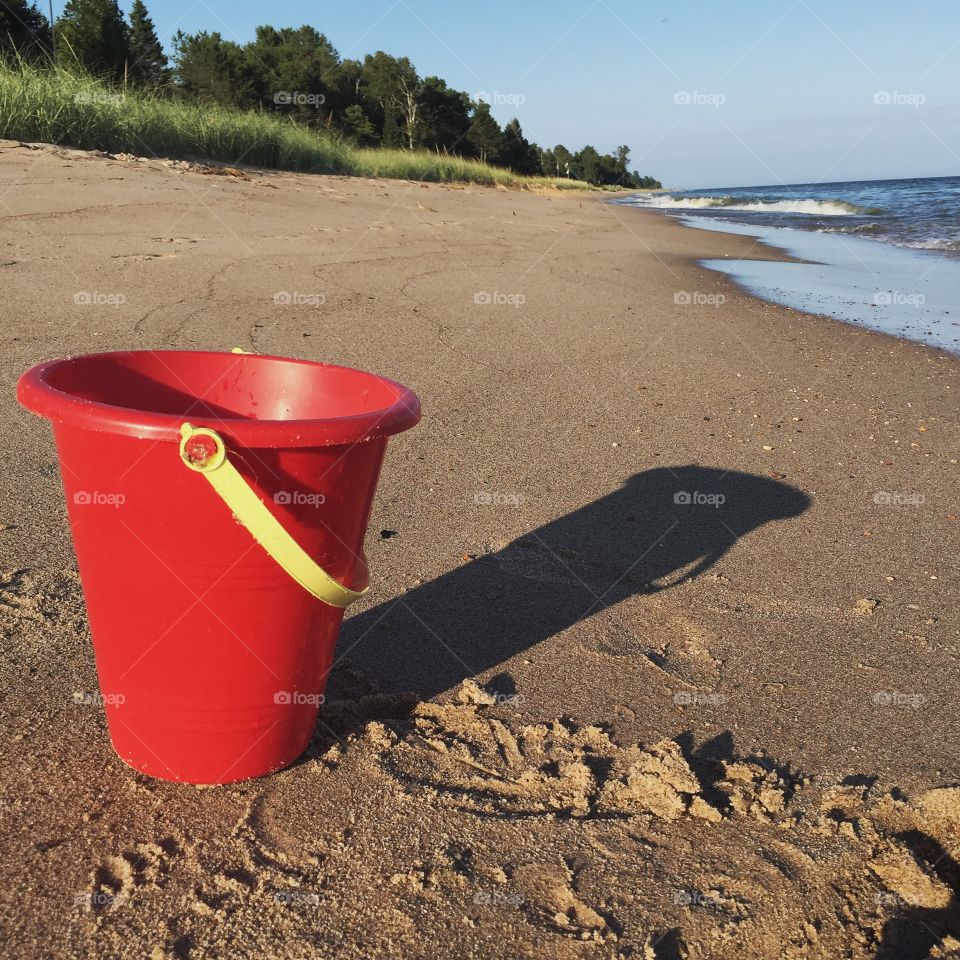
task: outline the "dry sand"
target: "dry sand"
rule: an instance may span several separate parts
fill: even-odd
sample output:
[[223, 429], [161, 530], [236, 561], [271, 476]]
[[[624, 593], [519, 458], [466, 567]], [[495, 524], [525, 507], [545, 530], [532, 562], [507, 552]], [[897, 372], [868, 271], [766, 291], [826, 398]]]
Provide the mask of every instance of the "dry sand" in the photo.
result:
[[[959, 552], [957, 358], [850, 326], [761, 303], [695, 263], [695, 256], [776, 257], [743, 238], [689, 230], [654, 214], [613, 207], [598, 198], [277, 174], [210, 175], [197, 165], [110, 157], [0, 142], [0, 296], [3, 308], [2, 688], [0, 937], [5, 957], [254, 958], [364, 957], [909, 958], [960, 956], [957, 556]], [[362, 366], [410, 384], [424, 400], [423, 424], [392, 442], [367, 545], [375, 588], [346, 625], [316, 739], [300, 764], [261, 781], [204, 789], [151, 780], [124, 767], [109, 748], [96, 678], [49, 429], [14, 404], [14, 379], [34, 361], [97, 349], [235, 347]], [[679, 492], [714, 496], [713, 504], [675, 504]]]

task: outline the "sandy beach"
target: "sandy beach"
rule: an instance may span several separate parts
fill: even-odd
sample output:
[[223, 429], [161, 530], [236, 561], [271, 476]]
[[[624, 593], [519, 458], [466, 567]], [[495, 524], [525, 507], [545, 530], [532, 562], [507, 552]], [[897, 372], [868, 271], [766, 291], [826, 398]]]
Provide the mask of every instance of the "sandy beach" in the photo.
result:
[[[0, 141], [3, 458], [0, 593], [4, 728], [0, 744], [0, 934], [7, 957], [226, 958], [388, 957], [911, 958], [960, 956], [960, 742], [956, 560], [960, 549], [958, 358], [948, 353], [760, 301], [696, 262], [702, 258], [777, 259], [778, 253], [746, 237], [688, 229], [657, 213], [608, 204], [606, 197], [233, 170]], [[359, 366], [411, 386], [424, 403], [422, 424], [391, 441], [367, 540], [373, 587], [346, 620], [315, 740], [299, 764], [265, 779], [207, 789], [156, 781], [126, 768], [110, 749], [50, 428], [15, 403], [15, 379], [39, 360], [101, 350], [234, 348]]]

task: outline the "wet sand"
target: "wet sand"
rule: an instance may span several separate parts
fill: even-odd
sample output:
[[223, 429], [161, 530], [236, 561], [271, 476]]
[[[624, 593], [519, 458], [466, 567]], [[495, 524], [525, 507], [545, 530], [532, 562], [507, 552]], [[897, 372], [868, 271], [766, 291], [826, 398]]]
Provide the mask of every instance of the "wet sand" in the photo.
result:
[[[605, 198], [210, 169], [0, 143], [0, 299], [3, 307], [4, 451], [1, 605], [4, 736], [0, 740], [0, 933], [10, 957], [335, 957], [349, 956], [726, 957], [957, 957], [960, 801], [956, 558], [960, 549], [956, 358], [917, 344], [761, 302], [697, 263], [700, 258], [778, 258], [749, 238], [689, 229], [656, 214], [604, 204]], [[391, 442], [366, 545], [374, 587], [346, 622], [316, 738], [300, 764], [261, 781], [203, 789], [154, 781], [123, 766], [109, 747], [50, 430], [13, 400], [15, 378], [37, 360], [100, 349], [234, 347], [360, 366], [409, 384], [423, 399], [423, 423]]]

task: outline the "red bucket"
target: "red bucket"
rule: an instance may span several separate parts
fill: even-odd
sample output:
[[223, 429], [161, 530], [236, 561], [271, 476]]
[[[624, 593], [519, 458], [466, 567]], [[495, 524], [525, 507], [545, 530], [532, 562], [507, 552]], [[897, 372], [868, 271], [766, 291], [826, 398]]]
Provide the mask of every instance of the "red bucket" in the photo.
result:
[[204, 784], [225, 783], [260, 776], [292, 763], [311, 739], [345, 607], [367, 587], [363, 542], [388, 436], [416, 425], [420, 415], [417, 395], [395, 382], [357, 370], [313, 362], [237, 353], [138, 351], [88, 355], [40, 364], [23, 374], [17, 389], [21, 404], [52, 421], [111, 739], [120, 758], [135, 769], [162, 779]]

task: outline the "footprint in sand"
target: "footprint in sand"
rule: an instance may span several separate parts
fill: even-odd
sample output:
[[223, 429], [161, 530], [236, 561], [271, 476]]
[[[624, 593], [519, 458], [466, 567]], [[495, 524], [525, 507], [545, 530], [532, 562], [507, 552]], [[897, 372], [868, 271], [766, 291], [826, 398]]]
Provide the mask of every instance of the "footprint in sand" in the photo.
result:
[[521, 902], [530, 918], [549, 929], [580, 940], [591, 939], [606, 939], [622, 930], [622, 926], [612, 914], [600, 911], [587, 903], [576, 890], [576, 872], [570, 860], [555, 864], [522, 864], [512, 871], [512, 886], [518, 889]]
[[142, 888], [161, 888], [165, 885], [174, 860], [182, 851], [181, 841], [169, 836], [155, 842], [140, 843], [116, 856], [109, 856], [94, 869], [89, 890], [78, 898], [78, 904], [97, 915], [122, 904]]

